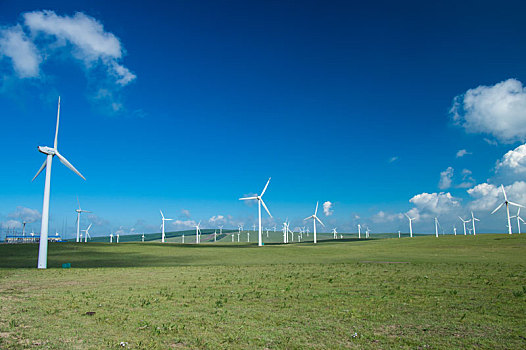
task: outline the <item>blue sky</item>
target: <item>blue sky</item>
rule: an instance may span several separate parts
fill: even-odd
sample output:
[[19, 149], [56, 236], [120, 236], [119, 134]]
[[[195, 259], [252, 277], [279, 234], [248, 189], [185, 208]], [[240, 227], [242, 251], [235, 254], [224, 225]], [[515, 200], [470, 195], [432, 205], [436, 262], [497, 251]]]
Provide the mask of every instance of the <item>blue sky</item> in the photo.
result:
[[[526, 93], [521, 84], [526, 80], [524, 6], [521, 2], [445, 1], [438, 4], [378, 1], [370, 4], [342, 2], [235, 1], [177, 2], [155, 6], [140, 2], [66, 1], [4, 1], [0, 3], [0, 101], [3, 159], [0, 198], [0, 221], [3, 227], [17, 226], [21, 220], [37, 221], [42, 204], [44, 176], [30, 182], [45, 157], [35, 148], [40, 145], [52, 146], [58, 95], [62, 96], [59, 149], [88, 179], [84, 182], [54, 159], [51, 192], [51, 230], [74, 225], [77, 194], [84, 208], [94, 211], [92, 216], [83, 218], [83, 227], [93, 222], [93, 233], [156, 231], [160, 223], [159, 209], [179, 221], [169, 229], [182, 229], [201, 219], [207, 228], [216, 225], [219, 214], [227, 226], [250, 225], [256, 220], [256, 207], [237, 201], [240, 196], [261, 191], [268, 177], [272, 178], [265, 200], [279, 225], [287, 216], [296, 227], [313, 212], [316, 201], [332, 203], [330, 215], [322, 217], [329, 228], [338, 227], [340, 231], [354, 230], [357, 223], [369, 226], [373, 232], [409, 230], [401, 213], [416, 214], [415, 231], [433, 232], [432, 218], [437, 215], [447, 231], [461, 222], [455, 217], [473, 210], [481, 217], [480, 231], [505, 231], [503, 213], [489, 216], [490, 207], [498, 203], [500, 182], [509, 187], [510, 197], [526, 204], [526, 184], [520, 178], [526, 171], [526, 150], [520, 147], [526, 140]], [[457, 115], [450, 110], [457, 100]], [[468, 153], [457, 158], [460, 149]]]

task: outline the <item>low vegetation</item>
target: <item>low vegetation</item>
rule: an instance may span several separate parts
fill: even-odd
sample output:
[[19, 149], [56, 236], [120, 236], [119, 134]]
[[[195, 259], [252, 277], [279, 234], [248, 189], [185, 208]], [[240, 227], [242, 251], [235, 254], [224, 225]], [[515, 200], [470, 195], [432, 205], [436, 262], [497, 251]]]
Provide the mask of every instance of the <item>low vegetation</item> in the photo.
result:
[[[113, 348], [148, 349], [184, 348], [201, 349], [407, 348], [451, 349], [456, 348], [518, 349], [526, 347], [526, 236], [480, 235], [471, 236], [418, 237], [398, 239], [326, 241], [315, 246], [310, 244], [270, 245], [260, 248], [252, 244], [214, 244], [190, 245], [150, 243], [109, 244], [105, 243], [59, 243], [50, 245], [48, 270], [35, 270], [37, 245], [0, 245], [0, 348], [92, 349]], [[62, 263], [71, 263], [72, 269], [61, 269]]]

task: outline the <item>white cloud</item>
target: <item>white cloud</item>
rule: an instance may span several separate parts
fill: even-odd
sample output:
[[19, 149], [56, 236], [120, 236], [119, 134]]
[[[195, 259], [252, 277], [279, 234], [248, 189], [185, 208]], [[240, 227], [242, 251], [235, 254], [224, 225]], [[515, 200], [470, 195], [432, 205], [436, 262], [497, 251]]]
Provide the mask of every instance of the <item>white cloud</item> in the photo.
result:
[[474, 133], [483, 133], [491, 135], [500, 141], [506, 143], [526, 140], [526, 91], [521, 82], [515, 79], [509, 79], [491, 86], [481, 86], [469, 90], [462, 95], [455, 97], [453, 105], [450, 111], [454, 121], [466, 129], [467, 132]]
[[[474, 210], [492, 210], [496, 208], [498, 204], [504, 200], [501, 188], [495, 185], [487, 183], [482, 183], [468, 190], [467, 193], [475, 199], [470, 203], [470, 207]], [[509, 200], [521, 204], [526, 204], [526, 182], [522, 181], [517, 181], [509, 185], [504, 187]]]
[[42, 60], [40, 53], [32, 41], [28, 39], [21, 26], [17, 25], [12, 27], [0, 30], [0, 57], [3, 56], [10, 58], [15, 71], [20, 78], [33, 78], [39, 76], [39, 66]]
[[117, 78], [116, 83], [120, 85], [126, 85], [137, 77], [128, 70], [128, 69], [117, 62], [124, 54], [124, 50], [119, 40], [114, 34], [105, 31], [103, 26], [99, 21], [92, 17], [88, 16], [81, 12], [77, 12], [74, 16], [59, 16], [53, 11], [46, 10], [23, 13], [25, 23], [35, 38], [39, 35], [55, 37], [56, 41], [52, 45], [48, 45], [48, 48], [61, 48], [71, 46], [72, 55], [81, 61], [89, 68], [96, 64], [101, 63], [105, 66], [110, 73]]
[[212, 224], [220, 224], [226, 222], [226, 218], [222, 215], [215, 215], [210, 218], [209, 221]]
[[458, 158], [462, 157], [466, 155], [472, 154], [473, 153], [469, 152], [465, 149], [460, 149], [462, 150], [457, 151], [456, 156]]
[[522, 175], [526, 173], [526, 144], [523, 144], [514, 149], [509, 151], [504, 155], [500, 161], [497, 161], [496, 170], [497, 172], [504, 173], [507, 175]]
[[475, 182], [475, 180], [472, 176], [471, 177], [472, 173], [469, 169], [463, 169], [461, 173], [462, 175], [462, 182], [458, 185], [455, 187], [462, 188], [468, 188], [473, 186]]
[[446, 213], [456, 208], [460, 207], [460, 203], [458, 199], [454, 197], [449, 193], [439, 192], [441, 193], [423, 193], [416, 195], [408, 201], [414, 204], [417, 208], [420, 215], [425, 214], [434, 214], [436, 215]]
[[190, 218], [191, 216], [191, 215], [190, 211], [186, 209], [182, 209], [181, 212], [182, 216], [184, 216], [186, 218]]
[[22, 223], [16, 220], [9, 220], [5, 221], [0, 224], [2, 229], [17, 229], [22, 228]]
[[36, 209], [27, 208], [22, 206], [18, 206], [15, 211], [9, 214], [8, 213], [8, 218], [15, 219], [21, 219], [19, 220], [24, 221], [27, 223], [32, 223], [41, 220], [41, 213]]
[[172, 226], [177, 227], [175, 228], [182, 229], [195, 228], [195, 227], [197, 224], [197, 222], [193, 220], [174, 220], [176, 221], [172, 221]]
[[452, 167], [448, 167], [448, 168], [440, 173], [440, 178], [438, 186], [441, 189], [446, 189], [450, 187], [451, 187], [453, 174], [454, 174], [454, 170]]
[[380, 211], [372, 217], [373, 222], [377, 223], [384, 222], [391, 222], [397, 220], [403, 219], [404, 215], [401, 213], [389, 214], [384, 212], [384, 211]]
[[329, 216], [333, 214], [333, 203], [329, 201], [327, 201], [323, 203], [323, 211], [325, 215], [325, 216]]
[[398, 156], [394, 156], [390, 158], [389, 158], [388, 162], [391, 163], [392, 163], [398, 160], [399, 157]]

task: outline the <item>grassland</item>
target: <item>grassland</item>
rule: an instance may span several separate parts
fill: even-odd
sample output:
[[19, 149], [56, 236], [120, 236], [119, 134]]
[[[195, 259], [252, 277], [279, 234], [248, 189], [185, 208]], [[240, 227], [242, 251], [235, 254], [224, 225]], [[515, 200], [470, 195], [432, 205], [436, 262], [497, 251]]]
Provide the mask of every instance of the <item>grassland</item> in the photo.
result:
[[[479, 235], [370, 240], [341, 240], [317, 244], [267, 245], [261, 248], [247, 244], [190, 245], [147, 243], [108, 244], [104, 243], [59, 243], [50, 245], [48, 270], [35, 270], [37, 245], [0, 246], [0, 348], [102, 349], [126, 347], [136, 349], [198, 348], [203, 349], [229, 349], [420, 348], [443, 349], [461, 348], [526, 349], [526, 235]], [[58, 268], [65, 262], [73, 264], [71, 269]]]

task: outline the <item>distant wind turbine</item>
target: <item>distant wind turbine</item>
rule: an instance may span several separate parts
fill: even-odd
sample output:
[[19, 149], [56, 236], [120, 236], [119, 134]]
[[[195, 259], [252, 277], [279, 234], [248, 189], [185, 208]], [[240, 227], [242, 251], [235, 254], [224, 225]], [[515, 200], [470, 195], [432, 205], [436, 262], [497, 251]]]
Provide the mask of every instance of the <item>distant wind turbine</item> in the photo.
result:
[[199, 244], [200, 242], [200, 237], [201, 233], [200, 228], [201, 221], [195, 226], [196, 230], [196, 244]]
[[437, 217], [434, 218], [435, 226], [435, 232], [437, 239], [438, 237], [438, 227], [439, 225]]
[[510, 201], [508, 201], [505, 190], [502, 184], [501, 185], [501, 186], [505, 201], [498, 206], [491, 214], [493, 214], [497, 211], [504, 205], [506, 206], [507, 218], [507, 225], [510, 236], [512, 233], [512, 229], [510, 219], [509, 206], [510, 204], [520, 208], [521, 207], [525, 207], [521, 205]]
[[456, 236], [457, 234], [457, 230], [455, 226], [453, 226], [454, 235]]
[[516, 215], [511, 217], [512, 218], [517, 218], [517, 222], [518, 234], [521, 234], [521, 227], [520, 222], [522, 221], [524, 224], [525, 222], [520, 215], [520, 210], [521, 208], [519, 207]]
[[240, 198], [239, 200], [257, 200], [258, 202], [258, 246], [262, 246], [263, 245], [262, 238], [262, 231], [261, 212], [261, 206], [262, 204], [264, 208], [270, 217], [272, 218], [272, 216], [269, 211], [262, 198], [269, 184], [271, 178], [269, 178], [263, 190], [260, 195], [249, 197]]
[[46, 167], [46, 173], [43, 204], [40, 239], [39, 244], [39, 251], [37, 267], [40, 269], [46, 269], [47, 267], [48, 234], [50, 189], [52, 160], [54, 156], [57, 156], [62, 163], [71, 170], [85, 180], [84, 176], [76, 169], [69, 162], [66, 158], [59, 153], [57, 141], [58, 139], [59, 121], [60, 109], [60, 96], [58, 102], [57, 117], [56, 130], [53, 148], [44, 146], [39, 146], [38, 149], [41, 153], [46, 154], [46, 159], [32, 180], [33, 181]]
[[313, 224], [314, 230], [313, 228], [314, 241], [315, 245], [317, 242], [317, 238], [316, 221], [317, 221], [324, 226], [325, 226], [322, 222], [317, 216], [317, 213], [319, 202], [317, 202], [315, 212], [314, 214], [304, 219], [305, 220], [313, 219]]
[[88, 240], [88, 236], [91, 240], [91, 236], [89, 234], [89, 230], [92, 226], [91, 222], [90, 225], [86, 228], [88, 229], [84, 230], [81, 231], [85, 232], [85, 242], [86, 244]]
[[113, 234], [111, 231], [110, 236], [110, 243], [114, 242], [113, 241]]
[[163, 213], [161, 209], [160, 211], [162, 218], [162, 243], [165, 243], [165, 221], [170, 221], [174, 219], [165, 218]]
[[412, 228], [412, 221], [416, 219], [417, 218], [412, 218], [407, 215], [407, 214], [403, 214], [408, 218], [409, 222], [410, 235], [411, 239], [413, 237]]
[[358, 238], [361, 239], [361, 225], [360, 224], [356, 225], [358, 226]]
[[461, 217], [459, 215], [459, 219], [463, 222], [464, 234], [465, 236], [466, 234], [466, 223], [468, 223], [472, 220], [471, 219], [469, 220], [465, 220]]
[[337, 239], [338, 238], [336, 228], [333, 228], [332, 232], [333, 230], [333, 239]]
[[[471, 210], [471, 215], [472, 217], [471, 222], [472, 220], [473, 235], [476, 235], [475, 221], [480, 221], [479, 219], [474, 217], [474, 214]], [[520, 211], [520, 208], [519, 209]]]
[[78, 198], [77, 196], [78, 207], [79, 208], [75, 210], [77, 213], [77, 231], [76, 242], [79, 242], [80, 232], [80, 223], [81, 213], [91, 213], [91, 211], [89, 211], [81, 209], [80, 203]]

